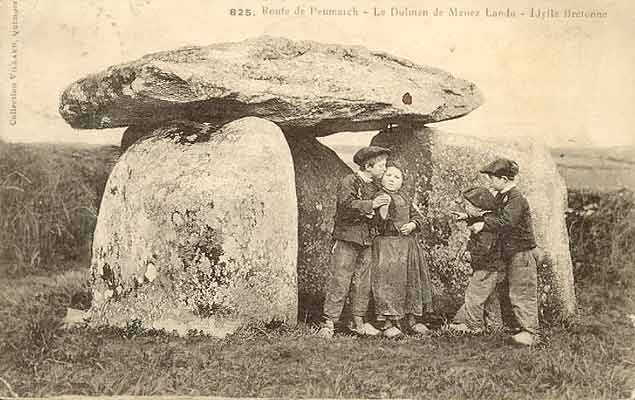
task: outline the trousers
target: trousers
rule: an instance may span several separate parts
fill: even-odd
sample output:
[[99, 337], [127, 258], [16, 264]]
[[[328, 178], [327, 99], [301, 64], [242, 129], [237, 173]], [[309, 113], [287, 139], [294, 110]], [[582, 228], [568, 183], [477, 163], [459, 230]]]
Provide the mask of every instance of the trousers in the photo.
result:
[[465, 292], [465, 301], [454, 318], [453, 323], [462, 323], [472, 330], [481, 330], [487, 328], [496, 328], [500, 327], [499, 311], [496, 309], [499, 308], [497, 285], [503, 274], [497, 271], [479, 270], [475, 270], [472, 276]]
[[350, 293], [351, 311], [354, 316], [364, 317], [367, 313], [371, 289], [371, 278], [370, 273], [372, 257], [371, 247], [361, 245], [351, 242], [336, 240], [333, 250], [323, 310], [324, 318], [334, 321], [339, 320], [347, 298]]
[[533, 334], [537, 333], [539, 325], [538, 318], [537, 277], [537, 267], [535, 255], [533, 250], [528, 250], [513, 254], [506, 264], [506, 278], [503, 283], [500, 295], [502, 316], [505, 324], [515, 329], [524, 330]]

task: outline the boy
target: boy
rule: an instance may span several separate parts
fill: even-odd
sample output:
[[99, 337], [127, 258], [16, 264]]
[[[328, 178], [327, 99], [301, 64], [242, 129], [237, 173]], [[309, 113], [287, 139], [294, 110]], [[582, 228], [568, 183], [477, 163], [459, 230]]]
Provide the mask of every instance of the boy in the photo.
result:
[[534, 234], [530, 207], [525, 197], [516, 187], [515, 178], [519, 171], [518, 164], [511, 160], [500, 158], [484, 167], [480, 172], [488, 177], [490, 186], [494, 190], [498, 192], [496, 199], [498, 207], [497, 212], [481, 215], [477, 220], [483, 222], [483, 231], [497, 233], [501, 240], [503, 259], [506, 265], [506, 272], [509, 289], [509, 299], [514, 317], [521, 331], [511, 337], [516, 343], [524, 345], [531, 345], [535, 344], [538, 327], [537, 276], [537, 267], [533, 252], [536, 247], [536, 242]]
[[353, 319], [353, 331], [362, 335], [376, 335], [381, 332], [368, 323], [364, 323], [363, 318], [367, 312], [371, 289], [370, 272], [372, 255], [371, 246], [373, 238], [371, 234], [371, 223], [376, 209], [390, 203], [390, 197], [386, 195], [374, 197], [380, 187], [376, 183], [383, 175], [386, 169], [386, 160], [391, 150], [376, 146], [371, 146], [360, 149], [352, 159], [360, 168], [357, 172], [348, 175], [342, 179], [338, 188], [333, 238], [335, 242], [332, 251], [332, 258], [330, 276], [327, 285], [323, 313], [324, 321], [317, 335], [329, 338], [333, 336], [334, 324], [340, 317], [350, 289]]
[[492, 212], [497, 208], [496, 199], [486, 187], [473, 187], [463, 192], [466, 208], [466, 213], [455, 213], [460, 219], [467, 222], [471, 232], [467, 248], [470, 254], [470, 262], [473, 273], [465, 293], [465, 302], [450, 325], [450, 329], [468, 333], [479, 333], [485, 330], [489, 313], [492, 307], [497, 304], [496, 299], [496, 289], [504, 268], [502, 257], [501, 246], [498, 240], [498, 235], [494, 232], [480, 231], [484, 222], [476, 222], [483, 213]]

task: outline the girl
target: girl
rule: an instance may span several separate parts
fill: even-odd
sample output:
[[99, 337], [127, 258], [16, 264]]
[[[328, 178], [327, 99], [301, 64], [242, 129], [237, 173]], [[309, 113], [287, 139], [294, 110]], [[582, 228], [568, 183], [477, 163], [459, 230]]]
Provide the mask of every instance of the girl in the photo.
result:
[[405, 327], [414, 333], [424, 334], [429, 329], [416, 318], [431, 310], [431, 288], [428, 270], [416, 241], [412, 233], [422, 227], [423, 220], [414, 207], [400, 192], [403, 182], [403, 174], [399, 167], [393, 163], [387, 167], [382, 179], [382, 188], [376, 195], [387, 194], [391, 199], [390, 204], [380, 207], [378, 211], [378, 235], [373, 242], [372, 289], [377, 321], [383, 322], [383, 335], [392, 338], [402, 335], [398, 322], [404, 322]]

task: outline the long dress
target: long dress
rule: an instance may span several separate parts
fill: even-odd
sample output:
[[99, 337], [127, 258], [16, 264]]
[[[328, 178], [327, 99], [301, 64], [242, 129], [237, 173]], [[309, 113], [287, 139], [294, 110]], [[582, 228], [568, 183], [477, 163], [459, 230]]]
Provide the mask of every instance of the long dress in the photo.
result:
[[378, 216], [378, 234], [373, 241], [372, 287], [376, 315], [378, 320], [390, 319], [394, 320], [403, 318], [406, 314], [421, 315], [432, 310], [432, 301], [431, 286], [427, 264], [413, 234], [406, 236], [400, 233], [399, 228], [410, 221], [415, 222], [419, 228], [422, 223], [421, 217], [416, 214], [410, 202], [398, 193], [386, 193], [392, 198], [385, 221]]

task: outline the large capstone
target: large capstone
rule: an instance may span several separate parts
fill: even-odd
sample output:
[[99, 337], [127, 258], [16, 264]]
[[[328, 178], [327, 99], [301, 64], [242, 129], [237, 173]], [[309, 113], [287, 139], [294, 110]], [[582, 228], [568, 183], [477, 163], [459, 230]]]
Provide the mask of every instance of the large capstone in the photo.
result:
[[315, 138], [299, 137], [288, 133], [287, 138], [294, 162], [298, 203], [298, 271], [299, 317], [301, 321], [317, 320], [321, 315], [324, 293], [329, 271], [331, 252], [337, 189], [339, 180], [352, 171], [340, 160], [335, 152], [320, 143]]
[[326, 135], [336, 132], [380, 129], [388, 122], [436, 122], [459, 117], [472, 111], [482, 103], [482, 97], [475, 85], [436, 68], [418, 65], [382, 52], [371, 51], [361, 46], [345, 46], [307, 41], [294, 41], [283, 38], [265, 36], [239, 42], [217, 44], [205, 47], [191, 47], [151, 54], [130, 63], [113, 66], [102, 72], [90, 75], [70, 85], [62, 94], [59, 112], [72, 127], [87, 129], [147, 125], [178, 119], [224, 123], [246, 116], [255, 116], [269, 119], [283, 128], [311, 136]]
[[392, 157], [403, 166], [406, 177], [403, 190], [414, 199], [427, 223], [421, 236], [421, 244], [427, 256], [436, 290], [435, 296], [438, 310], [451, 313], [459, 306], [471, 272], [469, 265], [462, 256], [469, 233], [464, 223], [455, 222], [451, 210], [457, 210], [457, 202], [462, 191], [468, 187], [484, 183], [478, 171], [486, 164], [498, 157], [506, 157], [517, 161], [520, 167], [517, 186], [526, 196], [531, 208], [537, 243], [546, 253], [545, 261], [539, 267], [539, 284], [540, 316], [544, 322], [574, 315], [576, 307], [572, 269], [565, 219], [567, 197], [565, 185], [548, 150], [542, 146], [525, 140], [502, 142], [490, 141], [448, 133], [425, 127], [398, 126], [392, 129], [385, 129], [372, 139], [372, 144], [387, 147], [393, 150]]
[[288, 146], [280, 129], [269, 121], [251, 117], [237, 120], [217, 130], [208, 125], [189, 122], [173, 122], [155, 131], [152, 136], [141, 139], [124, 153], [114, 168], [108, 181], [95, 230], [91, 268], [94, 299], [91, 310], [92, 324], [121, 326], [137, 322], [146, 328], [177, 330], [181, 335], [194, 330], [221, 337], [245, 324], [269, 322], [275, 320], [294, 324], [297, 316], [297, 205], [293, 164]]

